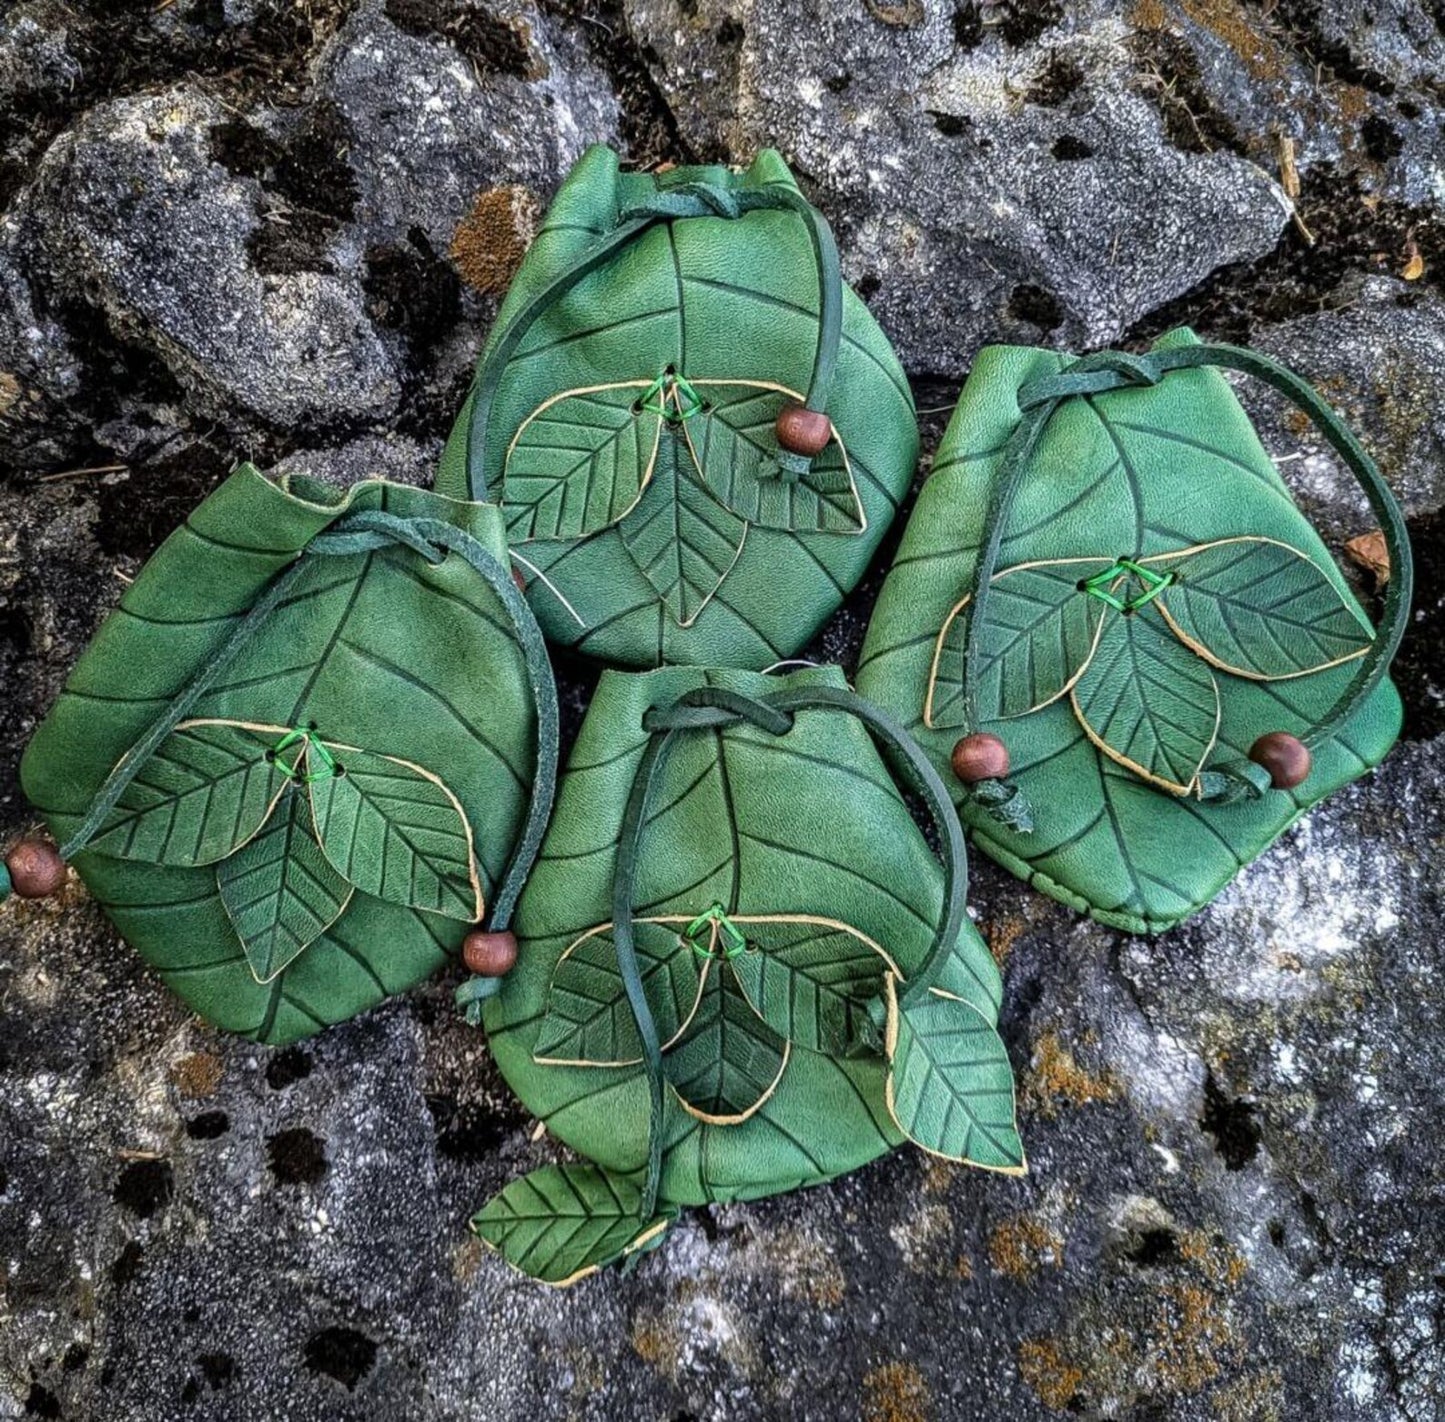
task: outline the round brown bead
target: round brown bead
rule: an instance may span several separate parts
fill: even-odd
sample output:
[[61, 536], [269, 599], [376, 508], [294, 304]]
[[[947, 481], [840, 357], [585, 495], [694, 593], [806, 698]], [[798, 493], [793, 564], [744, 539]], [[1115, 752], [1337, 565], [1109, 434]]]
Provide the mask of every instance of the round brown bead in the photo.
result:
[[11, 848], [5, 861], [14, 893], [23, 898], [32, 899], [43, 898], [55, 893], [65, 882], [67, 871], [66, 864], [54, 847], [40, 840], [23, 840]]
[[960, 781], [969, 784], [991, 779], [1001, 779], [1007, 776], [1010, 766], [1009, 752], [1005, 744], [998, 736], [984, 732], [976, 732], [963, 737], [954, 746], [951, 756], [952, 769]]
[[1249, 751], [1249, 759], [1269, 772], [1273, 789], [1291, 789], [1302, 783], [1310, 773], [1312, 765], [1311, 752], [1303, 742], [1293, 735], [1283, 732], [1270, 732], [1258, 738]]
[[464, 939], [462, 953], [464, 963], [472, 973], [487, 977], [502, 977], [513, 967], [518, 955], [517, 939], [512, 932], [490, 932], [473, 929]]
[[799, 404], [789, 404], [783, 408], [776, 419], [775, 433], [778, 444], [784, 449], [810, 458], [821, 452], [827, 445], [833, 434], [830, 418], [824, 413], [810, 410]]

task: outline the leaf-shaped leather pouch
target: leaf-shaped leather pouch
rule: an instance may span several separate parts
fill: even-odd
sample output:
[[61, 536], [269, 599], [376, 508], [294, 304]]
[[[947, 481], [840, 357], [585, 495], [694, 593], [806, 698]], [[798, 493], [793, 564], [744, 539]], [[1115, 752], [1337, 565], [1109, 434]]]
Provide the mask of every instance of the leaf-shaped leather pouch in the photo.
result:
[[884, 335], [842, 278], [828, 225], [803, 197], [779, 154], [764, 150], [746, 172], [711, 166], [622, 174], [616, 153], [600, 145], [588, 151], [565, 180], [507, 296], [442, 460], [436, 487], [458, 498], [499, 497], [537, 617], [550, 639], [616, 665], [714, 664], [761, 668], [801, 647], [860, 579], [912, 478], [917, 452], [916, 424], [908, 384]]
[[468, 927], [483, 918], [504, 927], [546, 820], [556, 759], [556, 698], [540, 632], [511, 580], [500, 509], [373, 480], [344, 491], [308, 479], [270, 479], [244, 464], [155, 552], [81, 658], [22, 761], [22, 783], [92, 892], [125, 937], [192, 1008], [220, 1026], [272, 1044], [298, 1039], [413, 985], [454, 956]]
[[[977, 358], [873, 614], [860, 666], [859, 689], [911, 727], [948, 779], [972, 837], [993, 858], [1051, 895], [1129, 932], [1160, 932], [1198, 909], [1314, 802], [1375, 766], [1393, 743], [1401, 723], [1398, 696], [1384, 675], [1403, 629], [1412, 585], [1409, 548], [1399, 508], [1368, 456], [1311, 387], [1266, 357], [1237, 347], [1205, 346], [1178, 330], [1143, 357], [1110, 351], [1080, 360], [1037, 349], [990, 347]], [[1371, 627], [1323, 544], [1295, 504], [1218, 366], [1237, 369], [1270, 383], [1312, 418], [1363, 485], [1391, 546], [1391, 573], [1380, 630]]]
[[[551, 1167], [512, 1184], [476, 1216], [475, 1230], [528, 1273], [561, 1283], [655, 1240], [680, 1206], [774, 1194], [850, 1171], [908, 1138], [946, 1157], [1015, 1173], [1023, 1168], [1009, 1061], [995, 1029], [1002, 987], [995, 964], [966, 914], [962, 832], [943, 786], [911, 739], [852, 692], [836, 668], [777, 675], [671, 667], [643, 674], [604, 672], [559, 788], [557, 810], [518, 909], [519, 962], [503, 980], [472, 980], [495, 990], [481, 1008], [494, 1057], [513, 1089], [553, 1134], [591, 1161], [563, 1181]], [[945, 864], [931, 852], [873, 739], [895, 752], [936, 819]]]

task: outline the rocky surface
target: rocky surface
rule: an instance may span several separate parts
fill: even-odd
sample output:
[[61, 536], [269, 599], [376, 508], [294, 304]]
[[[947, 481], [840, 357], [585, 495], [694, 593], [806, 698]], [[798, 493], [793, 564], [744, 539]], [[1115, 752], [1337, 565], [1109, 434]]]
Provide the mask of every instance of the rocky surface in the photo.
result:
[[[1407, 737], [1382, 770], [1308, 816], [1197, 920], [1152, 942], [1100, 930], [979, 862], [971, 898], [1008, 979], [1003, 1025], [1021, 1082], [1031, 1175], [1021, 1183], [943, 1167], [905, 1151], [834, 1185], [759, 1205], [696, 1212], [637, 1270], [554, 1295], [513, 1277], [464, 1233], [466, 1214], [509, 1177], [552, 1156], [451, 1007], [446, 980], [281, 1054], [219, 1036], [167, 997], [76, 888], [55, 902], [0, 910], [0, 1417], [92, 1419], [597, 1418], [1118, 1418], [1149, 1422], [1423, 1422], [1445, 1415], [1445, 1172], [1435, 1138], [1445, 1057], [1443, 536], [1445, 361], [1442, 19], [1417, 0], [1157, 0], [971, 4], [932, 0], [539, 0], [20, 0], [0, 13], [0, 590], [0, 837], [31, 823], [13, 778], [20, 747], [128, 575], [241, 454], [328, 477], [426, 477], [509, 269], [565, 168], [590, 140], [619, 141], [635, 163], [742, 158], [765, 142], [781, 147], [838, 230], [847, 270], [899, 346], [917, 388], [930, 450], [974, 349], [989, 339], [1136, 343], [1183, 319], [1209, 335], [1254, 341], [1311, 375], [1363, 430], [1408, 504], [1422, 571], [1415, 626], [1399, 665]], [[1322, 528], [1347, 539], [1369, 518], [1307, 429], [1252, 391], [1248, 403]], [[856, 656], [877, 572], [814, 649], [844, 663]], [[567, 666], [563, 692], [575, 727], [591, 673]]]

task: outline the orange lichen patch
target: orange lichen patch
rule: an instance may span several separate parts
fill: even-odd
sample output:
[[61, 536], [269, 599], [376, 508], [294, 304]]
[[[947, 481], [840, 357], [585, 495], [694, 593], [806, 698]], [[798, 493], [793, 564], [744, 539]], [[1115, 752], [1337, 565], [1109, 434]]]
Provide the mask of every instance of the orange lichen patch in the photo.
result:
[[926, 17], [926, 13], [922, 0], [865, 0], [866, 7], [873, 16], [883, 23], [892, 27], [910, 28], [921, 24]]
[[1148, 1348], [1157, 1389], [1180, 1393], [1196, 1393], [1220, 1376], [1225, 1362], [1239, 1350], [1240, 1340], [1232, 1324], [1225, 1304], [1216, 1293], [1196, 1285], [1168, 1285], [1162, 1290], [1158, 1312], [1151, 1330]]
[[1213, 1410], [1220, 1422], [1283, 1422], [1283, 1377], [1277, 1370], [1267, 1370], [1247, 1375], [1219, 1390], [1212, 1399]]
[[1285, 74], [1280, 52], [1273, 40], [1252, 25], [1240, 0], [1181, 0], [1183, 11], [1194, 21], [1211, 32], [1235, 53], [1251, 77], [1258, 79], [1279, 79]]
[[990, 925], [986, 932], [986, 941], [990, 952], [1000, 968], [1004, 966], [1017, 943], [1028, 927], [1027, 920], [1019, 915], [1010, 915]]
[[1020, 1214], [1002, 1222], [990, 1235], [988, 1247], [991, 1264], [996, 1272], [1021, 1281], [1031, 1279], [1042, 1266], [1061, 1267], [1064, 1254], [1064, 1239], [1056, 1232], [1033, 1215]]
[[1370, 107], [1368, 92], [1361, 86], [1342, 83], [1334, 87], [1335, 106], [1341, 120], [1346, 124], [1352, 126], [1357, 124], [1368, 115]]
[[451, 1272], [453, 1279], [460, 1283], [468, 1283], [478, 1275], [486, 1249], [481, 1240], [469, 1234], [450, 1251]]
[[1120, 1084], [1110, 1071], [1094, 1074], [1082, 1068], [1054, 1031], [1043, 1035], [1037, 1043], [1024, 1082], [1023, 1099], [1025, 1106], [1050, 1119], [1057, 1115], [1060, 1101], [1075, 1106], [1118, 1099], [1121, 1094]]
[[224, 1073], [224, 1065], [221, 1059], [213, 1054], [205, 1052], [195, 1052], [181, 1058], [170, 1067], [169, 1074], [172, 1081], [183, 1096], [193, 1099], [208, 1097], [215, 1091]]
[[1018, 1350], [1018, 1363], [1020, 1375], [1045, 1406], [1055, 1411], [1065, 1411], [1079, 1391], [1084, 1380], [1084, 1371], [1069, 1360], [1060, 1344], [1052, 1339], [1042, 1338], [1022, 1341]]
[[928, 1155], [923, 1157], [923, 1169], [922, 1188], [926, 1194], [940, 1194], [946, 1192], [950, 1184], [960, 1173], [960, 1166], [941, 1157]]
[[951, 1272], [955, 1278], [966, 1281], [973, 1279], [975, 1271], [972, 1260], [966, 1255], [959, 1255], [955, 1261]]
[[631, 1343], [634, 1350], [643, 1361], [667, 1373], [676, 1373], [682, 1350], [682, 1342], [676, 1328], [654, 1315], [644, 1315], [635, 1321], [631, 1336]]
[[1169, 23], [1170, 17], [1169, 12], [1160, 0], [1139, 0], [1128, 12], [1128, 21], [1136, 30], [1158, 30], [1163, 28]]
[[864, 1394], [862, 1416], [865, 1422], [927, 1422], [932, 1414], [930, 1393], [922, 1376], [914, 1366], [905, 1362], [893, 1362], [871, 1370], [863, 1379]]
[[449, 249], [451, 258], [463, 280], [482, 294], [500, 294], [506, 290], [517, 270], [535, 233], [540, 210], [539, 202], [528, 189], [519, 185], [502, 185], [479, 194], [471, 211], [455, 230]]
[[1233, 1289], [1240, 1283], [1248, 1270], [1248, 1263], [1239, 1251], [1222, 1238], [1212, 1237], [1202, 1230], [1187, 1230], [1179, 1238], [1178, 1245], [1181, 1257], [1196, 1268], [1201, 1275], [1212, 1283]]
[[818, 1306], [835, 1307], [842, 1303], [846, 1293], [846, 1279], [836, 1256], [823, 1241], [798, 1231], [789, 1230], [780, 1232], [759, 1241], [770, 1268], [776, 1272], [781, 1291], [786, 1297], [801, 1297]]

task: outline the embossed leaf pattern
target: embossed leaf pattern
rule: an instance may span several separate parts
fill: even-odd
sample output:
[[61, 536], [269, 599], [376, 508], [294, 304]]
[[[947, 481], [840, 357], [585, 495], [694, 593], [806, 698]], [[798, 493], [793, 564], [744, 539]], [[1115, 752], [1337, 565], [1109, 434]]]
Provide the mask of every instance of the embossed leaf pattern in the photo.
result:
[[254, 835], [266, 820], [289, 779], [283, 769], [265, 758], [273, 739], [246, 724], [228, 721], [184, 724], [166, 739], [129, 785], [88, 848], [93, 852], [170, 867], [204, 866], [221, 860]]
[[373, 897], [469, 922], [482, 918], [483, 904], [470, 827], [457, 799], [438, 777], [409, 762], [344, 746], [327, 746], [337, 763], [337, 772], [312, 781], [310, 791], [318, 839], [328, 860], [350, 883]]
[[702, 410], [682, 426], [702, 481], [723, 505], [752, 524], [800, 532], [859, 534], [867, 525], [845, 449], [835, 436], [826, 449], [813, 459], [807, 472], [797, 480], [784, 477], [773, 427], [785, 404], [802, 402], [802, 395], [775, 386], [741, 381], [697, 381], [696, 389], [706, 402]]
[[907, 1007], [900, 1003], [895, 982], [888, 979], [887, 1105], [902, 1132], [927, 1151], [955, 1161], [1017, 1174], [1026, 1170], [1023, 1148], [1017, 1131], [1014, 1085], [1006, 1050], [994, 1027], [969, 1003], [931, 991]]
[[803, 1048], [836, 1056], [846, 1056], [864, 1040], [868, 1003], [881, 995], [883, 974], [892, 966], [882, 948], [844, 924], [798, 916], [768, 919], [737, 916], [733, 921], [747, 936], [749, 948], [729, 961], [741, 991], [755, 1012], [780, 1036]]
[[[555, 967], [548, 996], [547, 1012], [534, 1049], [535, 1061], [606, 1066], [634, 1064], [642, 1059], [641, 1043], [617, 962], [611, 923], [596, 927], [570, 945]], [[676, 1040], [696, 1012], [709, 965], [680, 935], [690, 919], [674, 917], [634, 920], [633, 938], [645, 994], [664, 1050]]]
[[1292, 547], [1268, 538], [1240, 537], [1145, 560], [1155, 568], [1172, 572], [1175, 580], [1159, 600], [1160, 610], [1180, 639], [1210, 663], [1232, 674], [1264, 680], [1306, 675], [1366, 654], [1374, 633], [1343, 600], [1333, 583], [1313, 561]]
[[217, 882], [222, 902], [242, 944], [250, 970], [258, 983], [267, 983], [277, 976], [340, 917], [355, 890], [328, 862], [315, 840], [305, 794], [297, 787], [286, 790], [281, 806], [256, 836], [217, 866]]
[[644, 379], [565, 393], [542, 404], [520, 427], [508, 454], [504, 492], [504, 510], [510, 539], [518, 543], [541, 537], [567, 539], [584, 536], [616, 522], [635, 506], [651, 474], [663, 425], [657, 415], [637, 408], [650, 383]]
[[652, 476], [635, 510], [618, 525], [622, 542], [633, 562], [681, 627], [693, 624], [741, 555], [748, 524], [720, 505], [683, 464], [690, 461], [683, 436], [668, 429], [660, 438]]
[[740, 990], [729, 965], [722, 965], [720, 971], [708, 974], [696, 1012], [683, 1037], [663, 1061], [668, 1079], [688, 1113], [712, 1124], [738, 1124], [754, 1114], [774, 1091], [785, 1069], [791, 1046], [759, 1017]]
[[660, 1204], [649, 1219], [640, 1219], [641, 1193], [632, 1182], [589, 1163], [546, 1165], [510, 1183], [472, 1218], [472, 1230], [514, 1267], [533, 1278], [561, 1288], [625, 1257], [656, 1246], [678, 1214], [677, 1207]]
[[1220, 704], [1217, 684], [1208, 666], [1181, 644], [1150, 607], [1129, 616], [1113, 615], [1106, 620], [1096, 652], [1071, 692], [1075, 712], [1085, 731], [1106, 755], [1177, 795], [1190, 792], [1219, 732]]
[[986, 606], [987, 623], [979, 630], [968, 614], [970, 598], [963, 599], [952, 611], [939, 634], [927, 692], [925, 719], [931, 727], [946, 728], [964, 724], [965, 653], [969, 634], [983, 637], [977, 688], [978, 716], [982, 721], [1019, 716], [1048, 705], [1070, 688], [1092, 655], [1105, 609], [1103, 602], [1080, 593], [1080, 582], [1112, 564], [1112, 558], [1045, 561], [1002, 570], [993, 577]]

